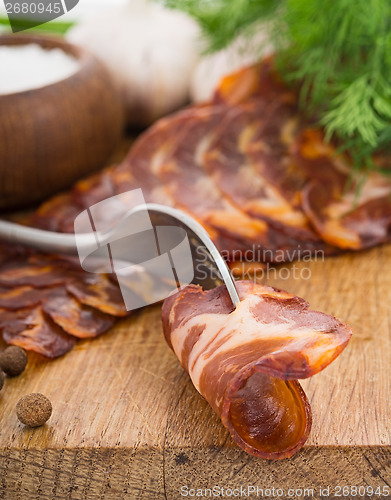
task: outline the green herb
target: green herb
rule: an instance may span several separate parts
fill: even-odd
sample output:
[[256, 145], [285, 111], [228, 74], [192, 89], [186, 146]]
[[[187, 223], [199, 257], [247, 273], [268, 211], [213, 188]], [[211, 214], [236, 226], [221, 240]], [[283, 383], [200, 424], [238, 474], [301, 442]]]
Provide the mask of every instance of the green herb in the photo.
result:
[[[29, 30], [29, 32], [44, 32], [56, 34], [64, 34], [75, 23], [71, 22], [66, 22], [50, 21], [38, 26], [35, 26], [33, 21], [26, 19], [21, 19], [15, 20], [13, 22], [14, 27], [20, 28], [24, 30]], [[8, 17], [0, 17], [0, 25], [8, 28], [11, 32], [11, 27], [9, 22]]]
[[325, 127], [327, 139], [336, 136], [350, 152], [358, 169], [365, 171], [375, 167], [370, 159], [375, 150], [389, 147], [391, 139], [391, 2], [386, 0], [177, 0], [166, 0], [169, 6], [184, 10], [197, 19], [209, 42], [209, 50], [214, 51], [225, 47], [237, 37], [257, 29], [267, 30], [271, 41], [276, 49], [276, 61], [283, 77], [289, 82], [301, 82], [301, 105], [308, 112], [317, 114], [320, 124]]

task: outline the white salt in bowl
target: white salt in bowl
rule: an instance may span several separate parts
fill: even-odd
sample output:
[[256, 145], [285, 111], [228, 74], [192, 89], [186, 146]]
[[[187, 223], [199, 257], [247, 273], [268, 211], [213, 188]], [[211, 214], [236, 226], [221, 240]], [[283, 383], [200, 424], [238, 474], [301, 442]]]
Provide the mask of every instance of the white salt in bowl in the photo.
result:
[[6, 209], [34, 204], [61, 190], [68, 188], [74, 181], [105, 165], [120, 137], [123, 127], [123, 104], [118, 90], [104, 66], [91, 55], [78, 47], [56, 38], [15, 34], [0, 36], [0, 209]]

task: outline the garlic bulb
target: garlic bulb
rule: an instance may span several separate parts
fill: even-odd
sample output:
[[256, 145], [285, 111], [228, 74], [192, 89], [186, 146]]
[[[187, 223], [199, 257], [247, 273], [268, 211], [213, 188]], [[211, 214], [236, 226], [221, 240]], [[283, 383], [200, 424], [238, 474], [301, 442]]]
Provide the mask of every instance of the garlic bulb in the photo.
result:
[[203, 57], [197, 65], [193, 73], [190, 85], [190, 94], [193, 102], [201, 102], [210, 100], [220, 80], [225, 76], [247, 65], [253, 64], [268, 54], [272, 53], [272, 47], [267, 41], [266, 28], [260, 27], [252, 37], [239, 37], [227, 48], [212, 54]]
[[118, 7], [114, 6], [106, 10], [100, 11], [94, 16], [84, 19], [67, 33], [68, 40], [84, 47], [94, 53], [108, 68], [121, 88], [124, 98], [129, 124], [144, 126], [148, 125], [158, 118], [180, 107], [188, 101], [191, 74], [199, 58], [199, 48], [198, 44], [199, 30], [197, 23], [183, 13], [166, 8], [156, 2], [145, 0], [130, 0], [127, 4]]

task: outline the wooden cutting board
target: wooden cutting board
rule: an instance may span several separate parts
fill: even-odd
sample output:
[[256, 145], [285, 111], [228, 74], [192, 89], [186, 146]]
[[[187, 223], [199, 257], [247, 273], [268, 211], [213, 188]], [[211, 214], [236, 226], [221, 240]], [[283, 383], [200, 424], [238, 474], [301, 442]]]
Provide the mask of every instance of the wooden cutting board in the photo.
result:
[[[163, 339], [159, 306], [149, 307], [120, 323], [107, 334], [95, 340], [81, 342], [63, 358], [50, 362], [30, 353], [27, 370], [19, 378], [7, 379], [0, 398], [0, 498], [78, 499], [94, 498], [109, 499], [179, 499], [186, 488], [236, 487], [254, 485], [260, 488], [282, 488], [287, 498], [289, 488], [299, 489], [310, 488], [306, 498], [319, 498], [319, 488], [330, 486], [330, 498], [338, 497], [338, 486], [386, 487], [391, 484], [391, 336], [391, 245], [356, 254], [349, 254], [316, 262], [295, 264], [298, 278], [301, 269], [310, 268], [311, 279], [286, 279], [270, 276], [267, 282], [306, 298], [313, 308], [335, 315], [352, 326], [355, 335], [340, 358], [320, 374], [303, 383], [313, 408], [313, 428], [306, 446], [292, 458], [279, 461], [265, 461], [248, 455], [237, 448], [213, 411], [196, 391]], [[20, 396], [32, 392], [41, 392], [49, 397], [54, 407], [53, 415], [44, 427], [33, 430], [25, 428], [16, 420], [15, 406]]]

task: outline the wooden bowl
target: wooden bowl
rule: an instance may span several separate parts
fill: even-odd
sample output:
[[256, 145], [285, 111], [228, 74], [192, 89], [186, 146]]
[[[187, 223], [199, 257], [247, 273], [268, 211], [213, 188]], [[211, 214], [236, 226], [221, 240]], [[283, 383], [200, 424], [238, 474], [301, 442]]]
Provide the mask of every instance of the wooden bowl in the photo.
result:
[[0, 45], [21, 45], [29, 43], [36, 43], [47, 49], [60, 48], [78, 59], [80, 66], [76, 73], [61, 81], [39, 88], [0, 96], [0, 209], [26, 206], [38, 202], [55, 193], [68, 187], [77, 179], [103, 166], [108, 159], [119, 139], [123, 128], [123, 107], [120, 95], [106, 68], [91, 55], [80, 48], [61, 39], [38, 36], [14, 35], [0, 35]]

